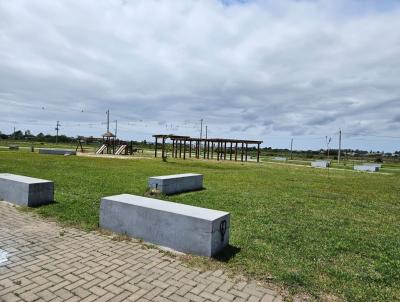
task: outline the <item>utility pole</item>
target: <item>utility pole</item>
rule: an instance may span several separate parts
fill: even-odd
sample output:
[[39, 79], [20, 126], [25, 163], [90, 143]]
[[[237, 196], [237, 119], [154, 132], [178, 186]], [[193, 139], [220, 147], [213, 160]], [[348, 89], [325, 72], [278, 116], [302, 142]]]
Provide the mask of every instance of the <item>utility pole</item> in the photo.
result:
[[58, 142], [58, 137], [59, 129], [61, 128], [58, 128], [62, 125], [59, 124], [59, 121], [57, 121], [55, 131], [56, 129], [56, 145]]
[[292, 155], [293, 141], [293, 137], [291, 140], [290, 154], [291, 161], [293, 159]]
[[107, 132], [109, 132], [109, 110], [106, 111], [107, 117]]
[[200, 139], [202, 139], [202, 131], [203, 127], [202, 129], [203, 125], [203, 119], [200, 120], [201, 125], [200, 132]]
[[339, 142], [338, 157], [338, 164], [340, 164], [341, 150], [341, 135], [342, 133], [340, 128], [339, 131]]
[[117, 120], [115, 120], [115, 139], [117, 137], [117, 133], [118, 125]]
[[329, 145], [331, 141], [331, 137], [330, 136], [328, 140], [328, 138], [326, 135], [326, 139], [327, 151], [327, 158], [329, 161], [329, 152], [330, 150]]

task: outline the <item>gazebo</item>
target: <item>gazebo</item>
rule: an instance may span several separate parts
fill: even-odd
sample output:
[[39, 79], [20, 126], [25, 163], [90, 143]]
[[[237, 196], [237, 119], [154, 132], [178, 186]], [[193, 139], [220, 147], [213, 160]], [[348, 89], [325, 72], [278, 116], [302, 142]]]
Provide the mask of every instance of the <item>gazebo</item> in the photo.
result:
[[248, 151], [249, 145], [257, 145], [257, 162], [259, 162], [260, 156], [260, 146], [263, 141], [249, 140], [214, 138], [194, 138], [187, 136], [157, 134], [152, 136], [155, 138], [155, 157], [157, 157], [158, 143], [158, 139], [161, 139], [162, 158], [166, 156], [166, 140], [169, 139], [172, 141], [172, 157], [186, 159], [187, 154], [190, 159], [194, 150], [194, 157], [198, 159], [202, 158], [205, 159], [213, 159], [215, 154], [217, 160], [225, 160], [244, 161], [248, 161]]

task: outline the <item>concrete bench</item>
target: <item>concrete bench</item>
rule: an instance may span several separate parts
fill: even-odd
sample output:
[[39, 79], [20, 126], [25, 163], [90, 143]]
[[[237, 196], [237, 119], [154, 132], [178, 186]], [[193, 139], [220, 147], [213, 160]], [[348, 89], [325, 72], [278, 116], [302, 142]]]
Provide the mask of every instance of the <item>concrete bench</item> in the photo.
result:
[[210, 257], [216, 254], [226, 246], [229, 242], [230, 213], [197, 207], [127, 194], [112, 196], [102, 198], [100, 208], [100, 227], [118, 233], [125, 234], [132, 237], [139, 238], [151, 243], [171, 248], [177, 251]]
[[172, 194], [191, 191], [199, 190], [203, 188], [203, 175], [197, 174], [188, 173], [186, 174], [181, 174], [162, 176], [149, 177], [148, 184], [149, 188], [158, 190], [162, 193], [167, 194]]
[[353, 169], [359, 171], [372, 172], [377, 172], [379, 171], [379, 167], [374, 165], [356, 165], [352, 168], [355, 168]]
[[328, 161], [313, 161], [312, 163], [311, 161], [311, 166], [317, 168], [325, 168], [330, 167], [330, 162]]
[[72, 150], [64, 149], [50, 149], [40, 148], [39, 150], [39, 154], [43, 154], [60, 155], [76, 155], [76, 151]]
[[8, 174], [2, 173], [0, 176], [0, 199], [19, 205], [28, 206], [36, 206], [53, 202], [54, 194], [54, 183], [51, 181], [34, 178], [12, 174]]
[[373, 166], [378, 167], [380, 170], [382, 168], [382, 164], [378, 163], [367, 163], [362, 165]]
[[274, 157], [273, 160], [278, 161], [287, 161], [287, 158], [285, 157]]

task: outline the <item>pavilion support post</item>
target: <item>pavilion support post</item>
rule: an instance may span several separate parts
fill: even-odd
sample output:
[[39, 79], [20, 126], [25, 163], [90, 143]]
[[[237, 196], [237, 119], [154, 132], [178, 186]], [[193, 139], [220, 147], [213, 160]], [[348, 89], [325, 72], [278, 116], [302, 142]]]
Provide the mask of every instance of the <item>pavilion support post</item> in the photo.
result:
[[155, 137], [155, 157], [157, 157], [157, 143], [158, 139], [159, 138]]
[[211, 147], [211, 159], [213, 159], [214, 147], [214, 142], [212, 142]]
[[162, 158], [164, 159], [166, 157], [165, 152], [165, 137], [163, 137], [162, 140]]
[[248, 145], [246, 142], [245, 147], [245, 160], [247, 163], [248, 157]]
[[201, 153], [201, 142], [199, 139], [198, 146], [198, 159], [200, 159]]
[[207, 159], [211, 158], [210, 157], [210, 141], [207, 141]]
[[179, 158], [183, 157], [182, 156], [182, 140], [179, 140]]
[[178, 140], [176, 139], [174, 141], [175, 147], [174, 148], [175, 150], [174, 155], [175, 153], [175, 158], [179, 157], [178, 156]]
[[258, 143], [257, 154], [257, 162], [259, 162], [260, 156], [260, 143]]
[[183, 154], [183, 158], [186, 159], [186, 138], [184, 141]]
[[241, 146], [241, 161], [243, 162], [244, 148], [244, 144], [242, 141]]
[[226, 160], [227, 145], [227, 144], [225, 141], [224, 146], [224, 160]]
[[193, 141], [189, 140], [189, 156], [191, 159], [192, 155], [192, 153], [191, 155], [192, 151], [192, 142]]
[[217, 145], [217, 158], [218, 162], [220, 158], [219, 156], [220, 148], [220, 143], [218, 140]]
[[236, 142], [235, 147], [235, 161], [237, 161], [238, 147], [238, 142]]
[[232, 162], [232, 151], [233, 147], [232, 149], [233, 145], [233, 142], [230, 142], [230, 159]]

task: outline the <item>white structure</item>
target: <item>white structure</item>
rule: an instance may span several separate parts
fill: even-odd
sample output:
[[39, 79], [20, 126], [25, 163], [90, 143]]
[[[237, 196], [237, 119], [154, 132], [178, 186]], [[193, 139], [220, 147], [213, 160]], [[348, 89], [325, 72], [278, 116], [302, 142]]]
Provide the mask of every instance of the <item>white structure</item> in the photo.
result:
[[360, 171], [371, 172], [377, 172], [379, 171], [379, 167], [378, 166], [370, 165], [355, 165], [354, 168], [354, 170]]
[[62, 149], [46, 149], [43, 148], [39, 149], [39, 154], [43, 154], [60, 155], [76, 155], [76, 151], [72, 150]]
[[36, 206], [53, 202], [54, 192], [54, 183], [51, 181], [40, 179], [23, 176], [12, 174], [0, 174], [0, 199], [19, 205], [28, 206]]
[[187, 173], [185, 174], [181, 174], [161, 176], [150, 177], [148, 180], [148, 187], [151, 189], [155, 189], [159, 190], [162, 194], [176, 194], [176, 193], [192, 191], [199, 190], [203, 188], [203, 175], [199, 174]]
[[123, 194], [102, 198], [100, 208], [100, 227], [115, 232], [142, 239], [148, 242], [171, 248], [181, 252], [205, 256], [212, 256], [216, 254], [229, 244], [230, 213], [197, 207], [127, 194]]
[[287, 161], [287, 158], [285, 157], [274, 157], [273, 160], [278, 161]]
[[311, 166], [317, 168], [325, 168], [330, 167], [330, 163], [329, 161], [319, 160], [317, 161], [315, 161], [311, 162]]
[[373, 166], [378, 167], [380, 170], [382, 168], [382, 164], [378, 163], [366, 163], [362, 165]]

